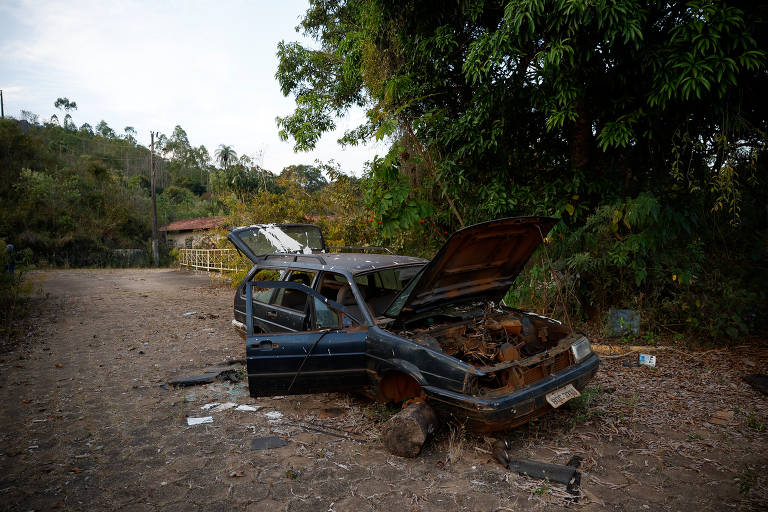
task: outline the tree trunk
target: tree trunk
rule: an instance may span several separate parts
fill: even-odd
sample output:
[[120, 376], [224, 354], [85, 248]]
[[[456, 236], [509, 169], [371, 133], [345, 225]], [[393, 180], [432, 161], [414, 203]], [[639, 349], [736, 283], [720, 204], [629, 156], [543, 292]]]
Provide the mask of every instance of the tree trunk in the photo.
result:
[[589, 166], [591, 156], [592, 132], [591, 120], [585, 99], [582, 97], [577, 100], [575, 109], [577, 116], [575, 120], [570, 127], [569, 134], [570, 163], [572, 169], [585, 168]]
[[386, 450], [395, 455], [403, 457], [416, 457], [429, 436], [434, 432], [437, 424], [437, 416], [433, 409], [425, 402], [417, 402], [411, 404], [391, 418], [384, 426], [384, 432], [382, 436], [382, 442]]

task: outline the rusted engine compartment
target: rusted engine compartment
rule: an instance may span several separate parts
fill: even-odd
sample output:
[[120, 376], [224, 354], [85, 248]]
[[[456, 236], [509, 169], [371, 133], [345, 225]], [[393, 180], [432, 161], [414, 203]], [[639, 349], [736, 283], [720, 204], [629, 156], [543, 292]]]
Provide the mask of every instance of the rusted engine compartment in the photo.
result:
[[416, 342], [454, 357], [488, 372], [476, 392], [488, 391], [501, 388], [509, 390], [525, 386], [572, 364], [571, 353], [560, 342], [571, 334], [570, 330], [558, 322], [538, 316], [511, 310], [505, 310], [488, 307], [471, 313], [433, 315], [408, 324], [409, 328], [398, 333]]

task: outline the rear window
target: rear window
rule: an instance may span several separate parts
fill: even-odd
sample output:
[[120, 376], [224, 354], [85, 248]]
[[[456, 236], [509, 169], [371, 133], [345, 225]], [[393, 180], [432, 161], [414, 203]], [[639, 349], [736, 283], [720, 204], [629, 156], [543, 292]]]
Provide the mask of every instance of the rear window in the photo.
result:
[[300, 253], [309, 253], [323, 250], [323, 238], [319, 227], [315, 226], [260, 226], [254, 229], [241, 231], [237, 235], [251, 250], [256, 255], [272, 254], [277, 252]]

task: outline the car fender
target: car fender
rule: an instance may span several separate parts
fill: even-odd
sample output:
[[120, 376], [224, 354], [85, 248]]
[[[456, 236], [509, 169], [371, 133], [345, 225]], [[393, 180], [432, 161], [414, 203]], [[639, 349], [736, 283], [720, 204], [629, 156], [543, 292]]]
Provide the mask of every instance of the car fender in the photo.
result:
[[390, 367], [380, 373], [379, 377], [383, 377], [388, 371], [398, 371], [412, 377], [421, 387], [429, 384], [418, 367], [411, 362], [401, 359], [389, 359], [387, 362]]

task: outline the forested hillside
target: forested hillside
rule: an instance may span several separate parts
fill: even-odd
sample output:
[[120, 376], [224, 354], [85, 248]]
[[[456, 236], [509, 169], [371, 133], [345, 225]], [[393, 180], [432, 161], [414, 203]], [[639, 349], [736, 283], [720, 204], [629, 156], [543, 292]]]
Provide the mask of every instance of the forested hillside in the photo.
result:
[[[25, 120], [7, 119], [0, 121], [0, 237], [22, 249], [37, 263], [78, 266], [111, 263], [111, 250], [118, 248], [146, 248], [151, 232], [149, 181], [149, 149], [137, 143], [134, 130], [128, 126], [120, 136], [103, 120], [93, 128], [87, 123], [77, 128], [68, 112], [60, 125], [55, 117], [49, 122], [41, 123], [36, 115], [25, 113]], [[167, 150], [167, 156], [157, 158], [158, 194], [158, 217], [161, 224], [178, 218], [217, 214], [223, 211], [220, 203], [205, 196], [209, 163], [202, 159], [197, 166], [182, 158], [178, 151]], [[166, 144], [178, 147], [183, 131], [178, 127]]]
[[[86, 266], [91, 265], [120, 265], [121, 261], [113, 256], [113, 249], [134, 248], [148, 250], [151, 236], [150, 149], [137, 142], [135, 130], [129, 126], [119, 134], [103, 120], [93, 127], [88, 123], [77, 126], [71, 118], [77, 104], [66, 98], [59, 98], [54, 105], [62, 111], [42, 123], [38, 115], [24, 111], [22, 119], [0, 119], [0, 240], [15, 244], [29, 262], [46, 265]], [[245, 154], [239, 155], [231, 145], [220, 145], [211, 155], [205, 146], [192, 146], [185, 131], [177, 125], [170, 135], [158, 134], [155, 143], [156, 188], [159, 226], [180, 219], [240, 213], [237, 222], [245, 223], [322, 218], [337, 213], [334, 208], [320, 201], [320, 192], [328, 183], [325, 175], [330, 172], [336, 178], [348, 179], [331, 165], [297, 165], [286, 167], [279, 175], [259, 167], [255, 158]], [[270, 198], [248, 205], [259, 194], [269, 194]], [[361, 195], [358, 190], [354, 195], [362, 205]]]

